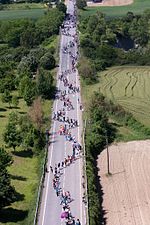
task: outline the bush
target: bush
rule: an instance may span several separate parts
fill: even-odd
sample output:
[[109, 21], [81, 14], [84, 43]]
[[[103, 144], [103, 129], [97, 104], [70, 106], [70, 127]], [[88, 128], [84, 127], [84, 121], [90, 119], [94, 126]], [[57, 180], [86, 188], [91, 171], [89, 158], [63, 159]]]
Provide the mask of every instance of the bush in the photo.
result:
[[41, 56], [40, 62], [40, 66], [44, 68], [42, 69], [48, 70], [53, 69], [55, 66], [56, 62], [54, 56], [50, 53], [46, 53], [42, 58]]

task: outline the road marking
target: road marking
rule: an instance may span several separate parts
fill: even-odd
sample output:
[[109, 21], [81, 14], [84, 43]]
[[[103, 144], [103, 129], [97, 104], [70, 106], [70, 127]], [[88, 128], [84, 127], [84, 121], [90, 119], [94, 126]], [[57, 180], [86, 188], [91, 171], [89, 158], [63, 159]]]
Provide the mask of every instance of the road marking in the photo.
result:
[[[44, 204], [43, 213], [42, 221], [42, 225], [44, 224], [45, 218], [46, 206], [48, 194], [48, 188], [50, 177], [50, 173], [48, 173], [48, 177], [46, 185], [46, 192]], [[48, 165], [49, 163], [48, 167], [49, 166], [51, 165], [53, 150], [54, 143], [52, 141], [52, 144], [50, 148], [48, 149], [48, 153], [50, 149], [51, 151], [50, 159]], [[61, 54], [60, 55], [60, 65], [57, 75], [58, 84], [57, 86], [59, 89], [60, 85], [60, 79], [58, 79], [60, 71], [62, 59]], [[57, 113], [58, 100], [57, 99], [55, 104], [55, 100], [54, 102], [54, 106], [52, 112], [52, 114], [55, 109]], [[53, 134], [54, 135], [54, 134], [56, 127], [56, 121], [54, 121], [53, 128], [52, 130]], [[61, 41], [62, 43], [63, 36], [61, 36], [60, 45], [61, 47]], [[60, 46], [60, 50], [61, 52], [61, 48]], [[54, 136], [53, 136], [53, 140], [54, 140]]]
[[[82, 221], [81, 224], [83, 224], [83, 216], [82, 209], [83, 211], [82, 204], [82, 177], [81, 173], [82, 169], [81, 166], [82, 160], [80, 157], [79, 162], [79, 168], [80, 174], [79, 172], [80, 176], [80, 220]], [[79, 93], [77, 96], [76, 94], [77, 108], [77, 116], [79, 123], [80, 121], [80, 113], [82, 114], [82, 112], [81, 112], [79, 113], [78, 97], [79, 96], [81, 97]], [[78, 77], [78, 73], [76, 70], [76, 84], [80, 83], [79, 82]], [[80, 142], [80, 126], [78, 126], [78, 139]], [[81, 128], [82, 130], [82, 125]], [[82, 124], [82, 121], [81, 122]]]

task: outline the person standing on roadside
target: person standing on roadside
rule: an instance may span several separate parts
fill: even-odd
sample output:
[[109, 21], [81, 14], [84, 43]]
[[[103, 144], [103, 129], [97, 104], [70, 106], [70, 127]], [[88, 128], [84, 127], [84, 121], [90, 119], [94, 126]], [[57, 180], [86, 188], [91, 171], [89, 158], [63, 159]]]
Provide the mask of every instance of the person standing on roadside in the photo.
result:
[[80, 220], [78, 218], [75, 224], [76, 225], [81, 225]]

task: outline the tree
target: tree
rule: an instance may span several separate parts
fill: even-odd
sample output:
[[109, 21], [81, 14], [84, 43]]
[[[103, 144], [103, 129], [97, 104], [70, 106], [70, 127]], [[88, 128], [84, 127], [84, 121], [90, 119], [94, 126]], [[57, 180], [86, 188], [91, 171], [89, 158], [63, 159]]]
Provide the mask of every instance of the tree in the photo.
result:
[[9, 119], [9, 121], [7, 125], [6, 124], [6, 128], [5, 131], [3, 135], [5, 143], [9, 146], [7, 147], [12, 147], [15, 151], [15, 148], [21, 144], [22, 140], [20, 132], [18, 128], [18, 124], [17, 120], [14, 119], [14, 120], [11, 119], [16, 117], [13, 117], [17, 115], [14, 113], [15, 114], [10, 114]]
[[9, 107], [11, 103], [12, 97], [9, 90], [5, 90], [3, 94], [2, 95], [2, 99], [1, 99], [3, 103], [9, 103]]
[[43, 97], [41, 98], [50, 99], [53, 95], [54, 93], [53, 78], [50, 72], [40, 69], [37, 79], [37, 94], [41, 96]]
[[20, 94], [26, 102], [26, 103], [29, 107], [32, 103], [35, 97], [36, 91], [35, 84], [32, 79], [27, 76], [24, 76], [21, 80], [19, 86], [19, 92]]
[[43, 68], [44, 69], [49, 70], [54, 68], [56, 63], [54, 56], [50, 53], [46, 53], [42, 58], [41, 56], [40, 63], [40, 64]]
[[19, 118], [19, 124], [22, 137], [22, 146], [26, 149], [32, 149], [34, 146], [35, 139], [36, 137], [36, 132], [37, 134], [36, 130], [33, 125], [31, 121], [31, 120], [28, 115], [26, 115]]
[[79, 73], [84, 80], [88, 83], [90, 83], [96, 81], [96, 72], [94, 66], [92, 66], [91, 62], [87, 59], [86, 58], [82, 58], [82, 60], [80, 60], [80, 63], [78, 69], [79, 69]]
[[60, 3], [57, 3], [56, 8], [60, 11], [62, 11], [65, 15], [67, 10], [67, 9], [66, 5], [62, 2], [58, 2]]
[[7, 167], [11, 165], [13, 161], [12, 162], [12, 158], [1, 146], [0, 151], [0, 209], [8, 205], [16, 200], [15, 191], [14, 187], [11, 186], [10, 177], [9, 173], [8, 175]]
[[76, 3], [78, 8], [83, 10], [87, 5], [86, 0], [77, 0]]
[[15, 94], [12, 98], [12, 103], [15, 108], [17, 108], [17, 107], [19, 103], [19, 101], [18, 96], [15, 96]]
[[29, 112], [29, 116], [31, 119], [31, 120], [35, 126], [40, 132], [42, 127], [43, 121], [43, 115], [42, 106], [42, 102], [41, 97], [38, 97], [38, 98], [34, 100], [33, 104], [30, 109]]

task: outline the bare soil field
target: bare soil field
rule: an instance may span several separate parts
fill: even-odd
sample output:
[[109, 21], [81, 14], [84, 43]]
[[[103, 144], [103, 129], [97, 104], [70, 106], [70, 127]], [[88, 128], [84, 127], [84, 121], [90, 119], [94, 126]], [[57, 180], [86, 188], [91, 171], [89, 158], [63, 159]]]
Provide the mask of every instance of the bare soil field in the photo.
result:
[[105, 216], [107, 225], [150, 225], [150, 139], [145, 141], [135, 141], [124, 143], [120, 143], [113, 145], [109, 147], [110, 159], [110, 171], [112, 175], [108, 176], [107, 173], [107, 166], [106, 149], [101, 153], [98, 159], [99, 174], [103, 191], [103, 209], [106, 213]]
[[96, 6], [119, 6], [128, 5], [133, 3], [133, 0], [104, 0], [100, 3], [87, 2], [87, 5], [90, 6], [94, 7], [94, 6], [98, 7]]

